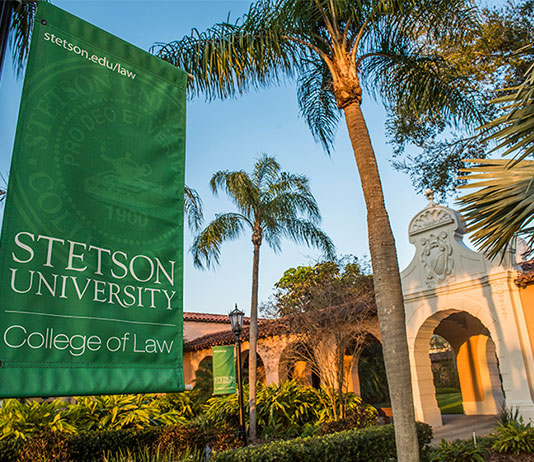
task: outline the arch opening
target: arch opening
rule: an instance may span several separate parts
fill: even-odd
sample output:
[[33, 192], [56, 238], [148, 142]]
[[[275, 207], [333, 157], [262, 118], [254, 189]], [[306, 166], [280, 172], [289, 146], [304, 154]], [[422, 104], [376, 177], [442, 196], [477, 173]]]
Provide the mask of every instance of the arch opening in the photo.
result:
[[312, 349], [302, 342], [289, 344], [283, 351], [280, 357], [279, 366], [279, 375], [280, 381], [292, 380], [293, 379], [297, 380], [299, 383], [317, 388], [321, 386], [319, 365], [315, 359]]
[[462, 409], [465, 415], [497, 415], [504, 402], [504, 397], [495, 346], [489, 331], [478, 318], [466, 312], [452, 309], [438, 312], [426, 320], [418, 331], [414, 346], [414, 353], [416, 376], [414, 388], [420, 414], [418, 418], [435, 426], [442, 425], [441, 413], [436, 396], [435, 374], [432, 366], [431, 351], [432, 338], [434, 337], [434, 343], [441, 338], [450, 346], [450, 353], [456, 366], [461, 404], [461, 408], [456, 405], [456, 410]]
[[[256, 353], [257, 363], [256, 373], [257, 381], [266, 384], [266, 376], [265, 367], [262, 359], [258, 352]], [[249, 376], [249, 350], [242, 351], [242, 366], [243, 382], [248, 384]]]

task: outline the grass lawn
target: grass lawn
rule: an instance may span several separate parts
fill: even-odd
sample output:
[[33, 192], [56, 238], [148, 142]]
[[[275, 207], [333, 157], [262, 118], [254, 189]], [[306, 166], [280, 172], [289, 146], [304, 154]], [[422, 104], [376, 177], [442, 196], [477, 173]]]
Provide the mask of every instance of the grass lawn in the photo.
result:
[[442, 414], [462, 414], [463, 412], [462, 400], [461, 393], [457, 392], [458, 393], [451, 393], [437, 394], [436, 396], [440, 410], [441, 410]]

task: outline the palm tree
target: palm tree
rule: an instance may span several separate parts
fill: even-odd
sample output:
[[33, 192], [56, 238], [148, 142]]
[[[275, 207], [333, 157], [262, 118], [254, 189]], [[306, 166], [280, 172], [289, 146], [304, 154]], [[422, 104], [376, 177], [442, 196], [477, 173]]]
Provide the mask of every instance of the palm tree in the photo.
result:
[[320, 249], [328, 256], [332, 257], [335, 253], [333, 244], [328, 236], [317, 227], [321, 219], [318, 206], [311, 192], [307, 177], [279, 171], [281, 166], [273, 158], [264, 154], [256, 162], [251, 174], [241, 171], [220, 171], [214, 174], [210, 182], [212, 190], [216, 195], [220, 189], [224, 190], [234, 203], [239, 212], [219, 214], [195, 239], [191, 248], [195, 265], [201, 268], [218, 263], [222, 242], [239, 238], [245, 227], [250, 228], [253, 248], [252, 285], [249, 342], [249, 403], [250, 421], [249, 434], [252, 441], [256, 438], [256, 370], [258, 285], [260, 248], [264, 240], [275, 251], [280, 250], [282, 237]]
[[456, 120], [475, 118], [477, 114], [452, 82], [454, 74], [445, 61], [432, 55], [432, 41], [459, 36], [471, 26], [471, 5], [468, 0], [299, 0], [259, 0], [251, 6], [247, 14], [236, 22], [222, 22], [201, 33], [195, 30], [188, 36], [170, 43], [155, 44], [152, 51], [162, 58], [195, 76], [189, 84], [193, 93], [225, 98], [296, 76], [300, 111], [308, 124], [315, 139], [330, 151], [337, 125], [343, 113], [352, 144], [367, 207], [368, 231], [377, 305], [395, 423], [397, 449], [400, 462], [416, 462], [418, 449], [415, 425], [403, 302], [395, 244], [386, 209], [376, 160], [367, 128], [361, 109], [363, 85], [371, 94], [382, 97], [390, 108], [434, 119]]
[[518, 87], [504, 89], [505, 95], [494, 100], [495, 104], [503, 105], [504, 114], [484, 126], [492, 134], [486, 138], [497, 142], [494, 150], [502, 150], [502, 157], [511, 156], [511, 159], [469, 160], [476, 165], [466, 168], [468, 183], [460, 188], [477, 188], [477, 190], [460, 198], [462, 209], [474, 242], [490, 257], [494, 257], [505, 250], [517, 233], [526, 235], [531, 246], [534, 242], [534, 227], [530, 225], [534, 217], [534, 161], [525, 159], [534, 155], [534, 133], [532, 129], [532, 119], [534, 115], [534, 66], [528, 70], [523, 83]]

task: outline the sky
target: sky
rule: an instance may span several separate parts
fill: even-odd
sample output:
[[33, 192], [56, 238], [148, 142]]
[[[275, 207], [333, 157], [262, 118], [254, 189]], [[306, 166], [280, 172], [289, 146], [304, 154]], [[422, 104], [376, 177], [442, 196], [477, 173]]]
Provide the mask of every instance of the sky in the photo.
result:
[[[251, 170], [256, 159], [263, 153], [274, 156], [285, 171], [306, 175], [310, 179], [312, 191], [319, 205], [323, 218], [321, 227], [332, 239], [339, 255], [350, 254], [360, 257], [369, 256], [365, 206], [352, 150], [344, 122], [340, 124], [334, 151], [330, 157], [316, 144], [303, 120], [299, 118], [295, 87], [291, 81], [279, 86], [252, 92], [235, 99], [207, 102], [200, 98], [189, 100], [187, 108], [186, 156], [186, 184], [198, 191], [204, 203], [205, 223], [211, 221], [216, 213], [234, 211], [233, 205], [222, 195], [215, 197], [209, 188], [209, 179], [218, 170]], [[109, 0], [78, 1], [54, 0], [55, 5], [145, 50], [155, 42], [166, 42], [181, 38], [193, 29], [203, 30], [217, 22], [242, 16], [251, 2], [218, 0], [171, 1]], [[215, 269], [202, 271], [193, 267], [191, 254], [187, 252], [193, 239], [192, 233], [186, 228], [184, 245], [184, 311], [216, 313], [228, 313], [236, 303], [246, 314], [250, 313], [252, 246], [249, 234], [244, 234], [239, 240], [223, 244], [220, 263]], [[385, 111], [381, 103], [364, 96], [362, 107], [368, 126], [380, 169], [387, 208], [396, 241], [400, 268], [405, 268], [413, 258], [414, 248], [408, 241], [408, 225], [413, 216], [427, 204], [426, 198], [414, 190], [407, 175], [396, 171], [390, 165], [392, 150], [385, 137]], [[4, 178], [8, 176], [23, 80], [15, 78], [8, 55], [0, 83], [0, 173]], [[321, 257], [314, 249], [301, 246], [285, 240], [280, 253], [275, 253], [266, 245], [261, 246], [259, 303], [269, 300], [274, 285], [289, 267], [312, 264]]]

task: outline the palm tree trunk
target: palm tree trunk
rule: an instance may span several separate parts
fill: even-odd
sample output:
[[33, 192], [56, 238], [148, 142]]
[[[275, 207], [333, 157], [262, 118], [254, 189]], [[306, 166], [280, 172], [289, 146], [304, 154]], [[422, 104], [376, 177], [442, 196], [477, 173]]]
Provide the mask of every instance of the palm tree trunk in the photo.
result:
[[257, 320], [259, 267], [260, 244], [254, 243], [254, 249], [252, 275], [251, 313], [250, 317], [249, 352], [249, 415], [250, 419], [249, 432], [249, 441], [254, 442], [256, 438], [256, 391], [257, 369]]
[[369, 243], [373, 272], [375, 294], [385, 362], [394, 419], [398, 462], [419, 462], [419, 454], [414, 412], [409, 356], [406, 334], [405, 316], [401, 284], [394, 238], [385, 206], [381, 183], [376, 160], [367, 128], [359, 102], [353, 102], [344, 108], [345, 118], [359, 173], [367, 209], [367, 216]]

